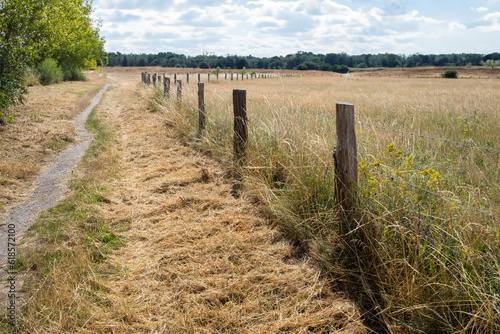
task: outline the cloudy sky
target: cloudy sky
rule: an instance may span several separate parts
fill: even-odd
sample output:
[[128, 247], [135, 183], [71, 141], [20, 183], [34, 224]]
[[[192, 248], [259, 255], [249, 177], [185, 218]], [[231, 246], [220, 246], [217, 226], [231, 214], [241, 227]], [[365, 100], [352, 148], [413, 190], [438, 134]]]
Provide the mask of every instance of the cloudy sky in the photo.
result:
[[416, 53], [457, 53], [466, 52], [483, 53], [500, 52], [500, 0], [477, 0], [473, 1], [453, 0], [423, 0], [411, 1], [371, 0], [257, 0], [253, 1], [231, 0], [94, 0], [95, 17], [102, 20], [101, 34], [105, 37], [107, 52], [140, 53], [175, 52], [193, 56], [205, 53], [265, 56], [284, 55], [301, 51], [308, 51], [316, 53], [346, 52], [352, 54], [389, 52], [408, 55]]

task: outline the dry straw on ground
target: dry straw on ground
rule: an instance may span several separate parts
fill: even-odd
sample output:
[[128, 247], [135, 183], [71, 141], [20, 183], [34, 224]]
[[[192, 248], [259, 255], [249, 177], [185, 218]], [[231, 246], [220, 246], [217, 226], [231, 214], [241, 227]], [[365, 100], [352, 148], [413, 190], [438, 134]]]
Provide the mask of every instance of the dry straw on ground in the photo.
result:
[[[110, 204], [103, 207], [105, 218], [112, 222], [130, 221], [130, 230], [121, 234], [127, 241], [127, 246], [118, 250], [110, 262], [121, 269], [118, 273], [105, 278], [102, 283], [108, 292], [102, 296], [109, 300], [109, 308], [98, 312], [87, 325], [89, 332], [106, 328], [115, 333], [136, 332], [177, 333], [271, 333], [278, 332], [301, 333], [362, 333], [366, 331], [360, 321], [360, 314], [352, 303], [334, 292], [306, 257], [298, 258], [294, 255], [294, 249], [273, 230], [257, 208], [251, 205], [248, 198], [235, 199], [230, 195], [231, 183], [224, 176], [224, 169], [215, 162], [185, 146], [174, 128], [166, 127], [159, 115], [135, 108], [131, 108], [119, 114], [111, 109], [107, 117], [122, 125], [123, 178], [113, 186], [109, 194]], [[115, 100], [130, 105], [127, 97], [137, 81], [116, 76], [122, 86]]]
[[[121, 157], [117, 166], [108, 165], [109, 161], [91, 158], [81, 173], [101, 174], [95, 188], [106, 188], [105, 199], [87, 206], [86, 211], [105, 218], [125, 244], [98, 265], [95, 274], [84, 276], [82, 282], [73, 282], [82, 278], [77, 271], [65, 273], [63, 267], [55, 266], [39, 286], [38, 299], [33, 298], [28, 301], [28, 312], [21, 321], [31, 332], [132, 333], [366, 333], [358, 308], [342, 295], [333, 291], [329, 282], [306, 256], [297, 252], [271, 225], [246, 196], [236, 199], [231, 196], [231, 183], [221, 165], [188, 147], [174, 128], [166, 125], [161, 115], [145, 109], [147, 95], [137, 84], [137, 77], [110, 74], [110, 79], [119, 84], [117, 88], [107, 93], [97, 110], [98, 116], [106, 126], [116, 128], [117, 138], [110, 143], [107, 155]], [[74, 243], [70, 228], [66, 241], [60, 247], [62, 252], [80, 246]], [[75, 254], [73, 260], [85, 266], [92, 265]], [[90, 215], [85, 222], [90, 225], [99, 220]], [[108, 171], [115, 167], [113, 176]]]

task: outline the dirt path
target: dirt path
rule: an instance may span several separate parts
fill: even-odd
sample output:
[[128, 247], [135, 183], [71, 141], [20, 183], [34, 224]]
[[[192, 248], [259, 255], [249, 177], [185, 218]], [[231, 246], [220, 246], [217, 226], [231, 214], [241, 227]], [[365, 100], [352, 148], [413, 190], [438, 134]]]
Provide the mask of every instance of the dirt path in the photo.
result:
[[[85, 123], [88, 116], [93, 109], [100, 101], [104, 93], [111, 85], [106, 85], [93, 99], [91, 103], [73, 122], [76, 135], [75, 139], [76, 143], [68, 148], [59, 155], [56, 162], [45, 168], [44, 172], [40, 175], [36, 181], [36, 187], [31, 195], [29, 200], [11, 209], [9, 214], [5, 220], [5, 224], [0, 225], [0, 261], [2, 270], [0, 270], [0, 279], [4, 279], [8, 274], [5, 268], [7, 265], [7, 254], [8, 230], [14, 230], [15, 234], [14, 239], [11, 238], [9, 242], [15, 243], [15, 237], [19, 237], [29, 226], [41, 211], [45, 210], [55, 205], [61, 198], [65, 190], [65, 183], [68, 175], [75, 167], [87, 149], [92, 139], [85, 127]], [[0, 301], [5, 297], [5, 292], [3, 288], [0, 294]]]
[[304, 257], [297, 257], [293, 248], [274, 230], [246, 195], [237, 200], [230, 195], [231, 185], [222, 166], [183, 144], [175, 129], [166, 126], [161, 114], [147, 112], [145, 98], [137, 90], [138, 77], [117, 75], [109, 77], [120, 86], [107, 94], [99, 108], [99, 117], [109, 124], [121, 124], [118, 150], [123, 158], [121, 168], [123, 177], [108, 184], [107, 201], [97, 207], [111, 223], [128, 227], [119, 235], [126, 240], [126, 246], [115, 252], [108, 261], [119, 270], [105, 277], [100, 282], [99, 297], [103, 306], [96, 310], [81, 332], [141, 333], [365, 333], [358, 310], [354, 304], [331, 290], [328, 283], [320, 277], [319, 271]]

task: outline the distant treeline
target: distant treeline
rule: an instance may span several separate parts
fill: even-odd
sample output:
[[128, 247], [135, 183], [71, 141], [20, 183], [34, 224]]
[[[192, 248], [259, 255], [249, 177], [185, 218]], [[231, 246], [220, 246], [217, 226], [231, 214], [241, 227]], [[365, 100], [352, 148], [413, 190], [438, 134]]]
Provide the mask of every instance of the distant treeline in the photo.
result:
[[201, 68], [242, 69], [243, 67], [255, 69], [283, 69], [316, 70], [340, 72], [346, 72], [351, 68], [384, 67], [407, 67], [430, 66], [480, 66], [488, 63], [500, 61], [500, 53], [494, 53], [485, 55], [472, 53], [428, 55], [418, 54], [407, 56], [388, 53], [377, 54], [350, 55], [343, 53], [315, 54], [311, 52], [300, 52], [283, 56], [266, 57], [242, 56], [232, 55], [220, 56], [209, 54], [190, 56], [168, 52], [161, 52], [157, 54], [136, 54], [108, 53], [108, 66], [157, 66], [166, 67]]

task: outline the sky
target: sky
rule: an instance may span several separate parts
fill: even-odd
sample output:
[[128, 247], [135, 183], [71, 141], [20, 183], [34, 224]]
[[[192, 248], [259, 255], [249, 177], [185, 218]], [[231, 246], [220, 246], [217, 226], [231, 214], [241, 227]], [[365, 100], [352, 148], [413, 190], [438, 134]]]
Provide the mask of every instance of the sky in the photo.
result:
[[486, 54], [500, 51], [500, 0], [451, 1], [447, 0], [426, 0], [408, 1], [374, 0], [370, 1], [358, 0], [260, 0], [252, 1], [230, 0], [94, 0], [94, 18], [102, 20], [101, 34], [106, 40], [105, 48], [107, 52], [142, 53], [173, 52], [192, 56], [204, 54], [227, 55], [248, 55], [267, 57], [291, 54], [302, 51], [325, 54], [345, 52], [352, 55], [386, 53], [406, 54], [477, 53]]

